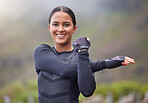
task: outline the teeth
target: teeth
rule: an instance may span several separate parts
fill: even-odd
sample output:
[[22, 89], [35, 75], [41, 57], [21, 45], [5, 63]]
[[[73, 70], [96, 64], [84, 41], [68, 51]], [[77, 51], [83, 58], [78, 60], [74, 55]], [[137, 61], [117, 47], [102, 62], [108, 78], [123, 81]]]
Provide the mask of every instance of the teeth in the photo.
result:
[[64, 35], [62, 35], [58, 34], [57, 36], [62, 37], [66, 36]]

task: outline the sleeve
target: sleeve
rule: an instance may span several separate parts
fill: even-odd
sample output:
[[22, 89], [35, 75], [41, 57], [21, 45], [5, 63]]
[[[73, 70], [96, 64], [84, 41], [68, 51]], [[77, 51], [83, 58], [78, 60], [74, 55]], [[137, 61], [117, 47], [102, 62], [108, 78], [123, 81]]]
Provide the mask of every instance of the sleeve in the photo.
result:
[[34, 55], [34, 59], [36, 71], [39, 75], [39, 72], [42, 70], [44, 70], [51, 73], [59, 75], [63, 77], [71, 78], [76, 77], [77, 73], [76, 71], [77, 67], [76, 63], [75, 62], [69, 63], [68, 63], [64, 61], [53, 53], [52, 51], [51, 53], [51, 47], [47, 45], [43, 44], [39, 46], [35, 49]]
[[105, 61], [103, 60], [96, 61], [94, 62], [90, 60], [90, 62], [89, 62], [91, 66], [91, 69], [93, 73], [98, 71], [106, 69]]
[[117, 56], [110, 59], [107, 59], [94, 62], [90, 60], [90, 61], [92, 72], [96, 72], [104, 69], [114, 69], [114, 68], [122, 66], [122, 62], [124, 62], [125, 58], [124, 56]]
[[95, 79], [91, 69], [91, 66], [89, 62], [89, 55], [87, 50], [79, 52], [76, 54], [77, 64], [77, 74], [78, 82], [79, 90], [83, 95], [87, 97], [92, 95], [94, 93], [96, 86]]

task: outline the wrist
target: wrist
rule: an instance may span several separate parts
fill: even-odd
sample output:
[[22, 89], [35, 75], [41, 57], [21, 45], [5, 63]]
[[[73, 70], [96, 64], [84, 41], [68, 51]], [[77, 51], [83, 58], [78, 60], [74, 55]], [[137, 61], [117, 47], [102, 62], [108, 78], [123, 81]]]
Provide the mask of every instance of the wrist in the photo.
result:
[[80, 49], [82, 50], [78, 50], [78, 52], [84, 51], [88, 49]]

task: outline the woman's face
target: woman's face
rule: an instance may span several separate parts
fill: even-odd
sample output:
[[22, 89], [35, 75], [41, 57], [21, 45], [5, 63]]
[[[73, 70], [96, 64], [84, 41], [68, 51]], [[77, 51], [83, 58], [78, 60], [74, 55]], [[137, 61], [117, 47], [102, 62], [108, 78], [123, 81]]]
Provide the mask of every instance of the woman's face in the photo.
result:
[[54, 41], [56, 45], [66, 45], [70, 43], [71, 45], [71, 41], [72, 35], [76, 30], [77, 27], [76, 26], [74, 27], [72, 20], [73, 19], [69, 16], [70, 15], [64, 12], [57, 12], [51, 17], [51, 21], [49, 26], [49, 30]]

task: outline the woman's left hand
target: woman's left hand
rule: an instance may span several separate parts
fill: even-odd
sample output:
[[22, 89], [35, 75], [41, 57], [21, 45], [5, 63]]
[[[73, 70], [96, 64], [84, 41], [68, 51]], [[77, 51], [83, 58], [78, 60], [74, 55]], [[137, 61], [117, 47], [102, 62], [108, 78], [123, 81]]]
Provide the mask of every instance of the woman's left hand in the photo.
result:
[[135, 63], [134, 59], [133, 59], [129, 57], [125, 57], [124, 63], [123, 61], [122, 64], [123, 66], [127, 66], [129, 63], [133, 63], [134, 64]]

